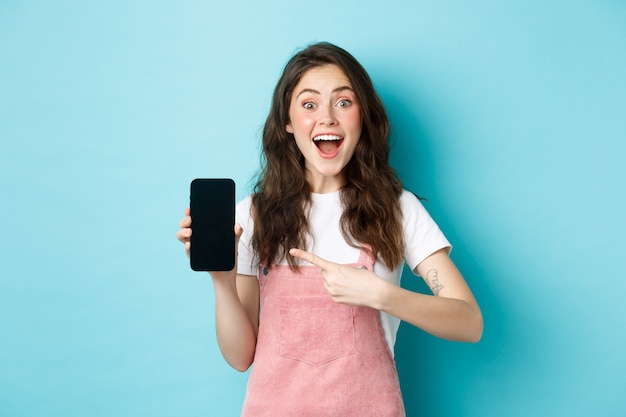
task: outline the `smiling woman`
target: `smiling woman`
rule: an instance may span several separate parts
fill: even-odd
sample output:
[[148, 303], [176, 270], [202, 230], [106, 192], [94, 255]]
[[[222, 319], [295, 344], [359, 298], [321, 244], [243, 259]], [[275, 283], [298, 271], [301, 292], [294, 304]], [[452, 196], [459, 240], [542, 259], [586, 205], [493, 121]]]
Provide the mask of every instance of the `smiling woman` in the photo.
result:
[[305, 160], [306, 179], [310, 186], [312, 192], [320, 193], [331, 192], [340, 188], [345, 184], [344, 168], [351, 159], [361, 134], [361, 123], [360, 108], [348, 77], [337, 65], [326, 65], [308, 70], [295, 88], [295, 96], [291, 101], [289, 109], [289, 122], [286, 127], [287, 132], [293, 134], [297, 145]]
[[[252, 241], [257, 258], [271, 263], [284, 258], [293, 267], [297, 262], [286, 254], [290, 247], [305, 247], [308, 239], [306, 206], [312, 202], [312, 191], [322, 194], [341, 190], [343, 207], [340, 225], [343, 236], [352, 246], [360, 247], [360, 242], [368, 242], [372, 249], [390, 266], [402, 261], [401, 207], [398, 199], [402, 192], [402, 184], [389, 163], [389, 124], [385, 109], [368, 74], [356, 59], [346, 51], [331, 44], [322, 43], [313, 45], [297, 54], [288, 62], [277, 84], [263, 133], [263, 152], [267, 163], [262, 168], [253, 198], [257, 219], [271, 218], [272, 222], [256, 221]], [[337, 157], [326, 160], [312, 142], [316, 135], [329, 133], [335, 136], [338, 131], [351, 142], [349, 146], [342, 144]], [[326, 174], [312, 175], [315, 184], [308, 179], [317, 168], [335, 168]], [[350, 159], [344, 165], [346, 153], [341, 148], [349, 150], [353, 148]], [[323, 93], [327, 102], [320, 102]], [[343, 168], [338, 173], [336, 166]]]
[[[393, 354], [394, 342], [401, 319], [434, 335], [453, 340], [478, 342], [483, 326], [480, 309], [466, 283], [448, 255], [449, 242], [415, 196], [402, 188], [401, 182], [389, 164], [389, 125], [384, 108], [365, 70], [347, 51], [327, 43], [315, 44], [295, 55], [287, 64], [274, 93], [273, 104], [263, 132], [264, 164], [253, 195], [238, 203], [235, 230], [238, 248], [238, 266], [229, 272], [210, 272], [215, 289], [217, 338], [224, 358], [236, 369], [244, 371], [254, 362], [250, 376], [242, 416], [283, 417], [298, 415], [401, 417], [405, 411]], [[405, 261], [416, 274], [423, 276], [433, 292], [432, 296], [405, 290], [398, 285]], [[187, 212], [177, 236], [189, 250], [192, 220]]]

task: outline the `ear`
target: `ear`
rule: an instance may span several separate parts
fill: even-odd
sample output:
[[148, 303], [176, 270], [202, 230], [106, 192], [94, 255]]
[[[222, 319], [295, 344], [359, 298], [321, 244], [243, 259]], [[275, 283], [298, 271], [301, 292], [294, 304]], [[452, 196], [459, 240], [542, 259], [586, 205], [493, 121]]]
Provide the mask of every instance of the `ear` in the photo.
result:
[[286, 126], [286, 130], [287, 132], [293, 134], [294, 132], [290, 122]]

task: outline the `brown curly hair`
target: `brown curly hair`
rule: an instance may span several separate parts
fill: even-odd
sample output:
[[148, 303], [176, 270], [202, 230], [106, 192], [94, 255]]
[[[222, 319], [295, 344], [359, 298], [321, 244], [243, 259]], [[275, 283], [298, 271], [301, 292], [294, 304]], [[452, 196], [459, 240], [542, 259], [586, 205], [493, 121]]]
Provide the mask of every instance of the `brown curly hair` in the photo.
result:
[[304, 248], [310, 233], [307, 214], [311, 202], [309, 185], [305, 179], [304, 158], [296, 145], [293, 135], [287, 132], [286, 127], [289, 122], [289, 108], [293, 91], [305, 72], [312, 68], [332, 64], [342, 69], [350, 81], [361, 110], [362, 132], [353, 156], [344, 170], [347, 183], [341, 190], [341, 199], [344, 209], [341, 219], [342, 232], [347, 243], [354, 247], [369, 246], [372, 255], [381, 259], [390, 269], [401, 262], [403, 250], [402, 217], [399, 200], [402, 190], [402, 183], [389, 163], [389, 122], [383, 105], [367, 72], [353, 56], [343, 49], [326, 42], [311, 45], [294, 55], [286, 65], [274, 91], [271, 108], [263, 129], [261, 169], [253, 193], [254, 221], [252, 244], [259, 262], [269, 266], [286, 260], [293, 270], [298, 270], [294, 260], [287, 252], [292, 247]]

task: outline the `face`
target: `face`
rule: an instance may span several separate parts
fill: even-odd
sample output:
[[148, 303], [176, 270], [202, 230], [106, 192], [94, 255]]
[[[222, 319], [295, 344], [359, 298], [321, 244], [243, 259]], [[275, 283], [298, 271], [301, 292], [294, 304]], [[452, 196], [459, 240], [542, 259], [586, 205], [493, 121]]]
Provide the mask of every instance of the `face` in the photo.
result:
[[345, 184], [344, 169], [352, 157], [360, 137], [362, 124], [360, 108], [350, 82], [344, 72], [337, 65], [327, 65], [319, 67], [315, 67], [305, 72], [293, 91], [289, 111], [290, 121], [286, 127], [287, 131], [293, 134], [297, 145], [305, 160], [306, 178], [314, 192], [322, 193], [336, 191]]

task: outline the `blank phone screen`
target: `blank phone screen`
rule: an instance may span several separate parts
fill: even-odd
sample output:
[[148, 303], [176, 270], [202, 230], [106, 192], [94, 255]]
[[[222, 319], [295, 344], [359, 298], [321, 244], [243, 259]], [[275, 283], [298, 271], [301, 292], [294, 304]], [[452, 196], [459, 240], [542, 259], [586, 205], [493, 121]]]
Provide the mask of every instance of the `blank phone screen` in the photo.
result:
[[196, 271], [228, 271], [233, 269], [235, 265], [235, 237], [234, 233], [235, 211], [235, 182], [230, 179], [196, 179], [191, 182], [190, 203], [191, 226], [192, 232], [191, 239], [190, 260], [191, 268]]

